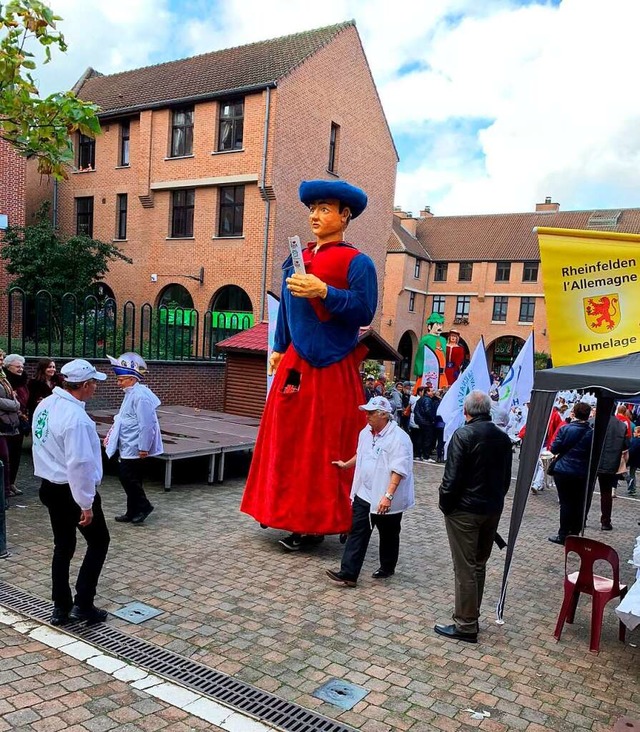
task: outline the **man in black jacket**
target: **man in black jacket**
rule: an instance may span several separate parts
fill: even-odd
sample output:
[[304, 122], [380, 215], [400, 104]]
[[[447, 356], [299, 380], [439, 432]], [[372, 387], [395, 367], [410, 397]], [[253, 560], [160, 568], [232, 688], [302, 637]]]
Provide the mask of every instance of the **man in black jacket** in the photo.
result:
[[453, 639], [477, 643], [478, 621], [485, 580], [486, 568], [511, 480], [512, 448], [508, 435], [491, 421], [491, 400], [485, 392], [472, 391], [465, 398], [463, 408], [466, 424], [458, 429], [452, 436], [447, 449], [447, 458], [440, 493], [439, 506], [443, 513], [454, 566], [455, 584], [455, 606], [452, 625], [437, 625], [433, 628], [437, 634]]

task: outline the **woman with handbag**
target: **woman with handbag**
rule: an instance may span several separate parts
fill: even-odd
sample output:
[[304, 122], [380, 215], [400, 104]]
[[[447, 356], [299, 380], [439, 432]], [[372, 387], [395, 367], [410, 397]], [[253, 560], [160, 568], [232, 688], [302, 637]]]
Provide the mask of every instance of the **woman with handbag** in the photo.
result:
[[557, 488], [560, 505], [560, 527], [557, 535], [548, 537], [550, 542], [563, 545], [567, 535], [579, 535], [583, 529], [585, 501], [587, 497], [587, 480], [593, 432], [588, 420], [591, 412], [591, 406], [584, 402], [577, 402], [573, 409], [574, 419], [559, 429], [549, 449], [554, 455], [546, 473], [553, 476]]
[[10, 354], [4, 357], [4, 369], [6, 377], [13, 390], [15, 396], [20, 404], [20, 410], [18, 414], [19, 422], [19, 431], [17, 435], [7, 437], [9, 456], [10, 475], [9, 496], [16, 496], [21, 495], [23, 491], [16, 487], [16, 480], [21, 461], [24, 436], [30, 433], [30, 424], [28, 411], [29, 393], [28, 383], [29, 379], [25, 370], [25, 358], [18, 354]]
[[0, 460], [3, 466], [5, 506], [8, 506], [8, 502], [10, 482], [10, 462], [7, 438], [19, 434], [19, 419], [20, 405], [8, 380], [3, 369], [5, 352], [0, 349]]

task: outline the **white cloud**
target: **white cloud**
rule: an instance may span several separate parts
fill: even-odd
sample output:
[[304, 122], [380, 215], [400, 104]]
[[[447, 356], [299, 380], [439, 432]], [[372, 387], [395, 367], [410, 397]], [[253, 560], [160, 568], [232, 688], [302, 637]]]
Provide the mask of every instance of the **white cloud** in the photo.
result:
[[[392, 130], [403, 152], [397, 190], [396, 202], [414, 211], [429, 203], [436, 214], [528, 210], [549, 194], [566, 208], [636, 205], [640, 179], [640, 113], [635, 96], [636, 36], [640, 21], [640, 3], [635, 0], [572, 0], [524, 5], [514, 0], [408, 0], [392, 3], [387, 0], [325, 0], [319, 13], [311, 13], [309, 4], [290, 0], [228, 0], [216, 4], [207, 0], [50, 0], [55, 11], [66, 19], [61, 25], [70, 51], [37, 73], [46, 91], [71, 87], [87, 66], [109, 73], [330, 24], [355, 18]], [[400, 76], [400, 68], [417, 68]]]

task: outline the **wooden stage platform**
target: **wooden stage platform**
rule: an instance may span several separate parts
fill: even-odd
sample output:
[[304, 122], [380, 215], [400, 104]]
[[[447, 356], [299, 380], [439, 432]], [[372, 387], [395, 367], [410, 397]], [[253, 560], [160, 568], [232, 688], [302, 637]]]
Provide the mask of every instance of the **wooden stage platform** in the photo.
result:
[[[212, 484], [216, 478], [218, 482], [223, 482], [225, 457], [226, 453], [252, 450], [255, 444], [259, 423], [258, 419], [240, 416], [183, 406], [167, 406], [161, 405], [157, 411], [164, 447], [163, 454], [155, 458], [165, 462], [164, 490], [169, 492], [172, 481], [172, 466], [174, 461], [196, 457], [209, 456], [208, 484]], [[118, 410], [112, 409], [88, 411], [88, 415], [95, 421], [101, 439], [105, 437]]]

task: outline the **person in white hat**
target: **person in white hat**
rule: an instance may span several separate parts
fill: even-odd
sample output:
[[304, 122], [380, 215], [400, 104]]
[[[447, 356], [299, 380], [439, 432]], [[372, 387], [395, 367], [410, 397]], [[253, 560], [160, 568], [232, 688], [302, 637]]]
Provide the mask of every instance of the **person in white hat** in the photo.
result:
[[384, 579], [393, 575], [398, 561], [402, 513], [414, 506], [413, 457], [413, 446], [409, 436], [393, 418], [394, 409], [388, 399], [377, 395], [358, 408], [367, 413], [368, 425], [360, 432], [356, 454], [347, 461], [337, 460], [332, 463], [341, 469], [356, 468], [351, 491], [352, 509], [352, 523], [343, 554], [340, 571], [327, 570], [326, 574], [333, 582], [355, 588], [364, 560], [373, 528], [377, 527], [380, 536], [379, 549], [380, 566], [372, 575], [374, 579]]
[[[52, 596], [54, 608], [50, 621], [52, 625], [63, 625], [70, 621], [85, 621], [90, 624], [105, 621], [107, 611], [95, 607], [94, 602], [99, 578], [108, 550], [110, 539], [97, 489], [102, 479], [102, 459], [100, 442], [95, 424], [85, 411], [85, 402], [95, 394], [97, 381], [103, 381], [108, 377], [84, 359], [77, 359], [64, 365], [60, 371], [65, 380], [62, 388], [55, 387], [52, 394], [41, 401], [35, 409], [32, 426], [34, 473], [41, 478], [40, 499], [48, 509], [54, 538], [54, 551], [52, 565]], [[69, 581], [70, 564], [76, 548], [76, 529], [80, 530], [88, 546], [75, 585], [76, 593], [73, 601]]]
[[118, 413], [114, 419], [114, 425], [103, 442], [109, 458], [119, 451], [119, 477], [127, 498], [127, 507], [124, 513], [115, 517], [115, 521], [122, 523], [142, 524], [154, 509], [143, 489], [144, 459], [159, 455], [164, 451], [156, 411], [161, 402], [158, 398], [142, 381], [147, 368], [144, 358], [133, 352], [128, 352], [115, 359], [109, 356], [116, 378], [116, 384], [125, 391], [123, 401]]

